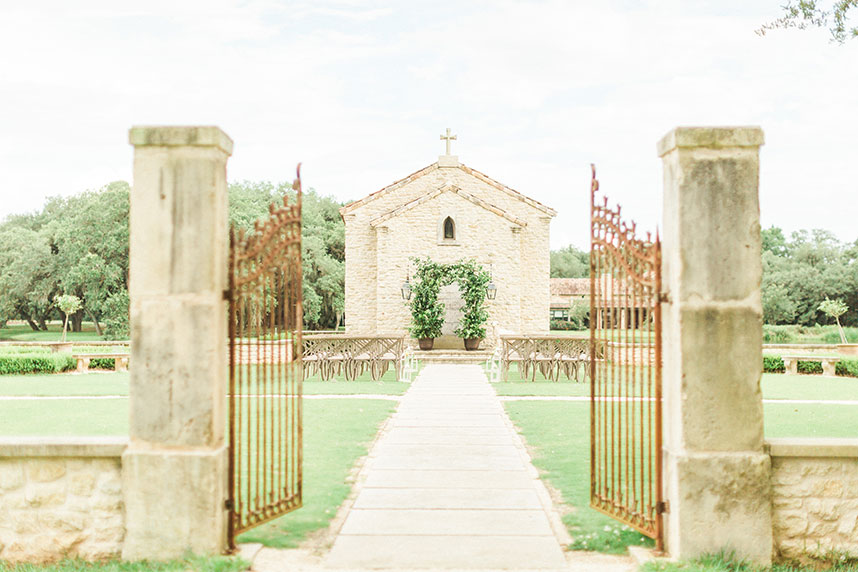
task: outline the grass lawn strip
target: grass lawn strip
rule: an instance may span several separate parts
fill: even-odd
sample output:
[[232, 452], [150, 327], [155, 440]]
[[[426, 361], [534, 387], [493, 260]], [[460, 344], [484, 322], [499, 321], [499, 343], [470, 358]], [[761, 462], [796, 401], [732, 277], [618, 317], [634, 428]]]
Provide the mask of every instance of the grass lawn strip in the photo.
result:
[[533, 462], [550, 485], [561, 494], [564, 504], [573, 509], [561, 517], [574, 540], [570, 548], [618, 554], [625, 553], [629, 545], [653, 546], [652, 541], [609, 517], [589, 508], [590, 481], [589, 470], [589, 404], [581, 402], [553, 402], [518, 401], [503, 403], [514, 424], [518, 427], [530, 449]]
[[[851, 401], [858, 401], [858, 378], [846, 377], [827, 377], [810, 375], [763, 374], [761, 384], [764, 399], [846, 400]], [[544, 381], [529, 382], [513, 376], [511, 371], [510, 382], [500, 382], [492, 385], [500, 396], [579, 396], [586, 397], [590, 395], [589, 377], [584, 383], [571, 382], [564, 379], [558, 382]]]
[[720, 554], [707, 556], [687, 562], [671, 562], [660, 560], [651, 561], [641, 565], [640, 572], [816, 572], [820, 570], [828, 570], [832, 572], [858, 572], [858, 558], [835, 552], [830, 554], [808, 555], [807, 560], [810, 564], [803, 564], [795, 562], [776, 564], [770, 567], [763, 567], [740, 561], [736, 561], [732, 556]]
[[368, 449], [383, 422], [394, 410], [395, 404], [389, 401], [373, 400], [320, 400], [304, 402], [305, 419], [304, 438], [304, 506], [298, 510], [246, 532], [238, 538], [239, 542], [258, 542], [270, 547], [295, 548], [312, 533], [326, 528], [351, 490], [355, 461], [368, 453]]
[[[0, 376], [0, 396], [77, 396], [128, 395], [129, 387], [129, 372], [92, 372], [85, 374], [70, 373], [52, 374], [7, 375]], [[304, 395], [341, 395], [364, 394], [403, 395], [411, 384], [383, 378], [380, 382], [359, 379], [352, 382], [334, 380], [324, 382], [315, 377], [304, 381], [303, 388]]]
[[[48, 326], [48, 331], [34, 331], [27, 325], [9, 325], [0, 329], [0, 341], [33, 341], [60, 342], [62, 338], [62, 323], [51, 322], [47, 324]], [[92, 323], [86, 322], [82, 325], [82, 332], [74, 332], [68, 331], [66, 335], [66, 341], [75, 343], [93, 341], [102, 341], [102, 337], [97, 334]]]
[[56, 563], [40, 565], [28, 564], [19, 564], [15, 565], [0, 561], [0, 572], [185, 572], [189, 571], [200, 572], [240, 572], [248, 569], [250, 563], [237, 557], [221, 556], [206, 557], [198, 556], [191, 556], [184, 559], [165, 562], [151, 562], [147, 561], [129, 562], [112, 561], [102, 562], [88, 562], [80, 560], [64, 560]]

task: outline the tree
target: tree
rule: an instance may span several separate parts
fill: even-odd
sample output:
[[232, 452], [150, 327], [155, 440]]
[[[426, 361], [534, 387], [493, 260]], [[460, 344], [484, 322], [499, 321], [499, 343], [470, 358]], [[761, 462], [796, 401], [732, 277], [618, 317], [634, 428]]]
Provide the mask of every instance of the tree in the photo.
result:
[[[345, 236], [344, 225], [339, 213], [340, 204], [334, 198], [319, 195], [315, 190], [309, 189], [302, 195], [302, 252], [304, 325], [308, 329], [336, 329], [342, 323], [344, 304], [345, 248]], [[281, 206], [286, 195], [293, 201], [295, 196], [290, 183], [281, 183], [240, 181], [229, 185], [229, 221], [237, 228], [252, 232], [254, 223], [269, 216], [269, 205]]]
[[65, 318], [63, 326], [62, 341], [65, 342], [69, 316], [82, 308], [82, 302], [77, 296], [71, 295], [63, 295], [58, 297], [57, 296], [56, 305], [65, 314]]
[[550, 252], [550, 277], [555, 278], [583, 278], [589, 276], [589, 253], [578, 250], [575, 246], [570, 245], [564, 248]]
[[763, 25], [755, 32], [762, 37], [769, 31], [789, 28], [806, 29], [810, 27], [828, 28], [832, 36], [832, 41], [842, 44], [849, 38], [858, 37], [858, 25], [852, 25], [849, 21], [850, 10], [858, 8], [858, 0], [833, 0], [829, 9], [822, 8], [817, 0], [788, 0], [786, 4], [782, 6], [783, 16]]
[[836, 320], [837, 325], [842, 344], [847, 344], [847, 340], [840, 322], [839, 318], [848, 311], [848, 306], [841, 300], [832, 300], [827, 297], [819, 306], [818, 309], [826, 314], [827, 316], [832, 317]]

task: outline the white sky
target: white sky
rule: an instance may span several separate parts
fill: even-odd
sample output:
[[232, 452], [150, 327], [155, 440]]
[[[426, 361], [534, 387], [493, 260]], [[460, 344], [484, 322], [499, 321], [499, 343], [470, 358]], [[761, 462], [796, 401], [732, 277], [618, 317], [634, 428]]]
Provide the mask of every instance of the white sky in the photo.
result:
[[660, 219], [662, 178], [654, 144], [676, 125], [761, 125], [766, 134], [761, 173], [761, 223], [786, 229], [826, 228], [848, 242], [858, 237], [858, 39], [841, 46], [829, 43], [826, 30], [778, 31], [760, 39], [753, 30], [779, 15], [783, 0], [519, 1], [260, 1], [216, 0], [75, 1], [0, 0], [0, 216], [39, 209], [47, 196], [72, 194], [131, 176], [132, 149], [126, 141], [129, 126], [151, 124], [216, 124], [236, 141], [228, 169], [230, 179], [292, 179], [295, 163], [303, 160], [305, 185], [343, 201], [359, 198], [435, 161], [445, 147], [439, 136], [447, 126], [459, 137], [452, 150], [464, 163], [560, 211], [551, 230], [553, 249], [570, 243], [588, 249], [589, 162], [597, 163], [602, 190], [645, 228], [654, 228]]

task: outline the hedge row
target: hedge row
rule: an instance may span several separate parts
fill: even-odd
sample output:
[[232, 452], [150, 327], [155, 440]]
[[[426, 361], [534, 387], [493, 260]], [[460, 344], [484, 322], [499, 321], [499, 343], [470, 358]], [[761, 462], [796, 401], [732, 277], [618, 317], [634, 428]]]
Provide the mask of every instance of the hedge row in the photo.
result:
[[[843, 358], [835, 365], [835, 373], [839, 376], [843, 376], [858, 377], [858, 359]], [[783, 360], [780, 356], [772, 355], [763, 355], [763, 371], [766, 373], [785, 373], [785, 366]], [[814, 374], [822, 374], [822, 366], [821, 362], [803, 361], [797, 364], [797, 370], [799, 373]]]
[[75, 369], [76, 365], [76, 360], [71, 355], [66, 353], [52, 354], [48, 353], [44, 354], [16, 354], [0, 355], [0, 375], [7, 374], [52, 373], [56, 373]]

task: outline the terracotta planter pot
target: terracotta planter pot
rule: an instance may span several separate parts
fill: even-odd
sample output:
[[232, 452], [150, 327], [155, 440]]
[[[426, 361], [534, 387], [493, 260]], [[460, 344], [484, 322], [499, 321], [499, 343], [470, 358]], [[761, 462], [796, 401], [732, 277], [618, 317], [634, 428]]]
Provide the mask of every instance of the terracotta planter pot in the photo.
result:
[[425, 351], [432, 350], [434, 345], [434, 338], [419, 338], [418, 341], [419, 349]]
[[464, 340], [464, 346], [467, 351], [474, 351], [479, 349], [479, 346], [483, 338], [468, 338]]

